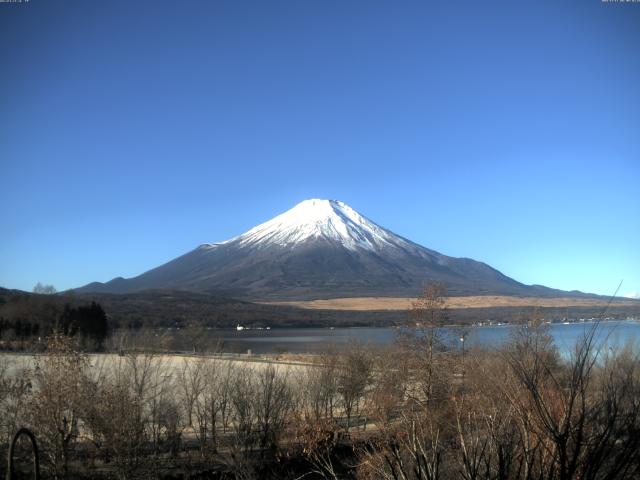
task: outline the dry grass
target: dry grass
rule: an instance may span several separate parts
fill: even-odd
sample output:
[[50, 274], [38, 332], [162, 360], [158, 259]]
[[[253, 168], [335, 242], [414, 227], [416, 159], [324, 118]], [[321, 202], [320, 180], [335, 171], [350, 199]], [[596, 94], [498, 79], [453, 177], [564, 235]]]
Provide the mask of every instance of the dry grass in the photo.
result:
[[[464, 296], [462, 297], [449, 297], [446, 301], [447, 308], [457, 309], [462, 308], [520, 307], [603, 307], [607, 304], [607, 300], [586, 298], [547, 298], [504, 296]], [[302, 301], [263, 302], [268, 304], [289, 305], [309, 309], [336, 310], [368, 311], [401, 310], [409, 310], [413, 298], [393, 297], [353, 297], [351, 298], [325, 299]], [[614, 302], [618, 306], [638, 306], [638, 301], [621, 299]]]

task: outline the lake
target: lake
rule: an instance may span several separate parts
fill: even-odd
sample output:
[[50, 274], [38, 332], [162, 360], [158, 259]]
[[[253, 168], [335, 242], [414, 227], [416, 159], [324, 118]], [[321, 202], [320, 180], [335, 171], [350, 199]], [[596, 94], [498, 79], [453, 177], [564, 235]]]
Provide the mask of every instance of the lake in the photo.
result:
[[[219, 330], [210, 333], [222, 339], [224, 351], [240, 353], [249, 350], [253, 353], [321, 353], [333, 345], [341, 346], [352, 342], [375, 345], [389, 345], [397, 339], [399, 331], [396, 327], [383, 328], [353, 327], [355, 328], [288, 328], [265, 330]], [[472, 348], [476, 346], [497, 347], [508, 341], [516, 325], [493, 325], [477, 327], [450, 327], [441, 330], [453, 343], [460, 345], [460, 337], [466, 331], [465, 348]], [[640, 322], [632, 320], [613, 320], [599, 323], [596, 337], [611, 346], [640, 341]], [[596, 325], [592, 322], [577, 322], [566, 324], [550, 324], [549, 329], [556, 345], [561, 351], [568, 352], [586, 332]]]

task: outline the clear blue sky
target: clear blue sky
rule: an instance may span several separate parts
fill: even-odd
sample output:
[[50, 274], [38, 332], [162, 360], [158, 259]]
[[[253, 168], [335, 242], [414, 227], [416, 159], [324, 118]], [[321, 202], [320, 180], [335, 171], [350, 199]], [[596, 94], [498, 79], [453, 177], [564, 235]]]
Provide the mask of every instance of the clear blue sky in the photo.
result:
[[228, 239], [310, 197], [341, 199], [384, 227], [442, 253], [484, 261], [522, 282], [610, 295], [623, 278], [622, 294], [640, 290], [640, 4], [603, 3], [599, 0], [408, 2], [386, 1], [105, 1], [31, 0], [25, 3], [0, 3], [0, 286], [30, 290], [38, 280], [64, 289], [144, 272], [203, 243]]

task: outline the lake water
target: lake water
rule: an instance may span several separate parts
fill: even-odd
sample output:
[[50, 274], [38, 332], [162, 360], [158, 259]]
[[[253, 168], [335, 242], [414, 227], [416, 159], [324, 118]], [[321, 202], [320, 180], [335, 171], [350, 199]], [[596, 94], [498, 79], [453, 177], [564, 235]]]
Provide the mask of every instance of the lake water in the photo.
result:
[[[355, 341], [363, 344], [380, 345], [390, 344], [398, 338], [399, 328], [376, 328], [358, 327], [356, 328], [289, 328], [265, 330], [219, 330], [213, 334], [222, 339], [224, 351], [243, 353], [250, 349], [252, 353], [319, 353], [325, 351], [332, 345], [343, 346]], [[498, 347], [509, 340], [516, 325], [494, 325], [490, 326], [458, 328], [454, 327], [443, 329], [443, 333], [448, 337], [453, 344], [460, 344], [460, 336], [466, 331], [465, 348], [471, 348], [475, 346]], [[640, 322], [631, 320], [602, 321], [598, 326], [597, 338], [611, 346], [620, 345], [630, 342], [640, 343]], [[589, 329], [594, 328], [594, 322], [579, 322], [567, 324], [550, 324], [549, 329], [556, 345], [560, 350], [566, 352], [572, 349], [575, 344]]]

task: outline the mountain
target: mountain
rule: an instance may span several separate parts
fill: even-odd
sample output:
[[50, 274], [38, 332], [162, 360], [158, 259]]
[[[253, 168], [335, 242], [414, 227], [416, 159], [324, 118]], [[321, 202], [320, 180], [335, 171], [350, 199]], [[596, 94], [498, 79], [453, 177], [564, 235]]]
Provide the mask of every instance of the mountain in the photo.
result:
[[172, 289], [231, 296], [257, 300], [296, 300], [320, 298], [383, 296], [416, 296], [425, 282], [436, 281], [443, 283], [450, 295], [499, 295], [566, 296], [567, 292], [539, 286], [528, 286], [511, 279], [488, 265], [471, 259], [450, 257], [416, 244], [378, 225], [341, 201], [312, 199], [304, 201], [287, 211], [235, 238], [219, 243], [205, 244], [165, 264], [130, 279], [116, 278], [106, 283], [93, 282], [77, 290], [81, 292], [112, 293], [127, 293], [151, 289]]

